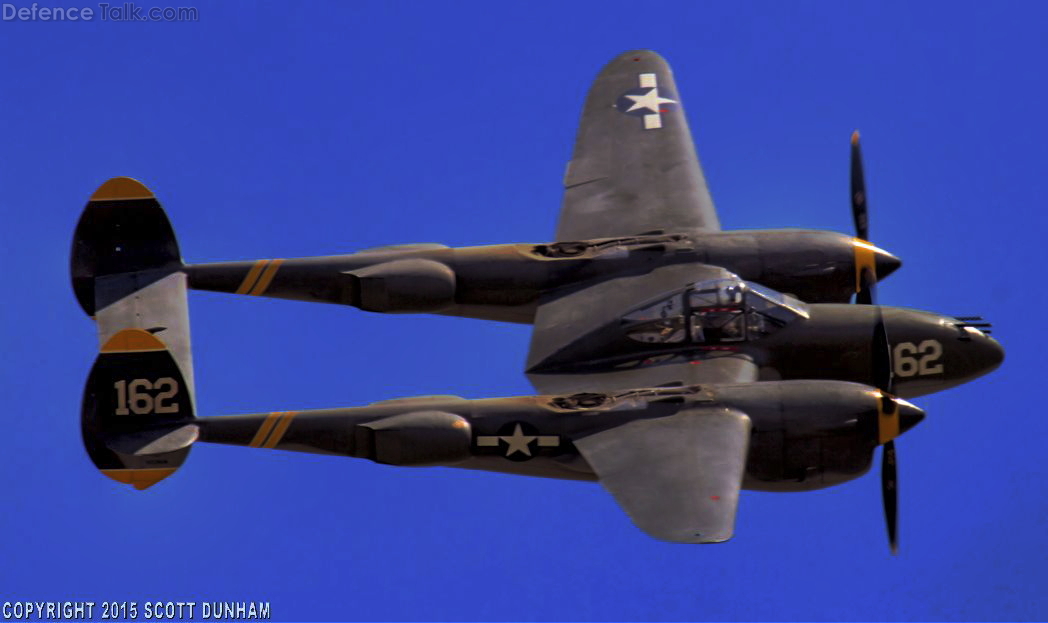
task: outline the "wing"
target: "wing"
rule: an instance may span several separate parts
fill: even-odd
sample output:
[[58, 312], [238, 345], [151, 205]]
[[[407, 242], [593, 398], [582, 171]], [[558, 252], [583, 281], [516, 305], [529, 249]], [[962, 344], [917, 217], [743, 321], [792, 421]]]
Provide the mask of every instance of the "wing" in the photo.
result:
[[590, 90], [584, 108], [571, 161], [565, 176], [565, 192], [556, 238], [563, 241], [625, 236], [660, 230], [668, 232], [684, 230], [718, 231], [720, 226], [693, 143], [671, 70], [664, 59], [652, 51], [643, 50], [628, 52], [614, 59], [601, 71]]
[[750, 357], [744, 354], [715, 352], [698, 359], [641, 366], [625, 370], [611, 370], [599, 373], [566, 374], [528, 373], [528, 379], [542, 394], [569, 394], [579, 392], [608, 392], [629, 389], [707, 384], [731, 384], [756, 382], [759, 375], [759, 369]]
[[700, 543], [722, 542], [732, 537], [739, 493], [746, 463], [751, 422], [744, 413], [723, 408], [700, 407], [681, 411], [673, 416], [635, 421], [574, 441], [575, 446], [597, 474], [599, 480], [640, 529], [653, 537], [671, 542]]
[[570, 393], [578, 391], [607, 391], [677, 384], [726, 383], [752, 382], [758, 378], [758, 368], [749, 357], [738, 353], [712, 352], [700, 360], [670, 361], [655, 365], [645, 365], [627, 369], [611, 369], [597, 373], [560, 373], [538, 372], [544, 362], [570, 354], [580, 338], [615, 323], [627, 312], [643, 302], [693, 282], [734, 276], [723, 268], [701, 264], [681, 264], [661, 267], [642, 275], [625, 276], [604, 281], [541, 303], [536, 312], [527, 364], [528, 378], [540, 393]]

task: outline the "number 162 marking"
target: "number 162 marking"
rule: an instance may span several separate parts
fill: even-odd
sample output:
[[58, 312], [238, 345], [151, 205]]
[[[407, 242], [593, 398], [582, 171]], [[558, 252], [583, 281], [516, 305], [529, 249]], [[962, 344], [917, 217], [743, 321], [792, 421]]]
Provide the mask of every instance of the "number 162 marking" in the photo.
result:
[[[132, 413], [138, 415], [155, 414], [169, 414], [178, 413], [179, 407], [178, 402], [171, 402], [177, 394], [179, 390], [178, 382], [170, 377], [162, 377], [153, 382], [147, 379], [121, 380], [114, 383], [117, 396], [117, 407], [114, 412], [117, 415], [128, 415]], [[155, 396], [148, 392], [152, 390], [160, 391]]]

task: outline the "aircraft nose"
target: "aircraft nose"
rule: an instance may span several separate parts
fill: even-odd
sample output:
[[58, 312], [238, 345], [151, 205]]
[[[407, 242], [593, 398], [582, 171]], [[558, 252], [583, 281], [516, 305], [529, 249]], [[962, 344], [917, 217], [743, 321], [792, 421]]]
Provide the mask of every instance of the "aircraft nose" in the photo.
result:
[[892, 356], [895, 386], [898, 393], [909, 398], [948, 389], [974, 380], [991, 372], [1000, 365], [1004, 357], [1004, 351], [1000, 344], [986, 333], [991, 329], [990, 324], [974, 317], [956, 317], [929, 312], [896, 308], [883, 308], [887, 333], [893, 345]]
[[1004, 360], [1004, 348], [988, 334], [992, 325], [976, 315], [953, 320], [953, 325], [960, 329], [962, 333], [960, 340], [966, 343], [969, 363], [975, 376], [981, 376], [990, 372], [997, 368]]
[[976, 359], [981, 363], [984, 368], [983, 374], [990, 372], [1000, 366], [1004, 359], [1005, 354], [1002, 345], [990, 336], [983, 334], [982, 339], [977, 339], [973, 341], [978, 352]]
[[875, 247], [874, 254], [875, 273], [878, 281], [882, 280], [891, 274], [902, 265], [902, 261], [896, 256], [878, 247]]

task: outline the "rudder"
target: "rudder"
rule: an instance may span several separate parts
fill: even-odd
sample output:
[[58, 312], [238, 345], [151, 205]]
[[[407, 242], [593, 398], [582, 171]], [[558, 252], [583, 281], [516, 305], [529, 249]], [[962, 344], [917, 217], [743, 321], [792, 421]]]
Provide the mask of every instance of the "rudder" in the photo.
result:
[[[186, 278], [175, 234], [166, 215], [153, 193], [138, 181], [120, 176], [104, 183], [90, 198], [77, 225], [71, 252], [72, 285], [79, 304], [97, 323], [100, 352], [85, 389], [82, 420], [85, 444], [94, 463], [108, 476], [143, 489], [170, 474], [184, 460], [197, 428], [182, 429], [194, 416], [194, 385], [190, 343]], [[161, 410], [146, 410], [147, 404]], [[166, 412], [176, 406], [178, 412]]]
[[119, 331], [103, 345], [88, 378], [83, 397], [81, 417], [82, 436], [88, 455], [99, 470], [112, 479], [143, 490], [173, 473], [186, 459], [191, 445], [198, 437], [192, 397], [185, 379], [164, 343], [149, 331], [132, 328]]
[[102, 184], [93, 194], [82, 213], [74, 235], [71, 257], [71, 268], [73, 287], [78, 301], [88, 316], [94, 316], [96, 309], [111, 303], [114, 292], [101, 293], [97, 291], [96, 282], [99, 277], [123, 273], [147, 272], [157, 275], [182, 269], [182, 262], [176, 238], [165, 212], [152, 192], [138, 181], [128, 177], [115, 177]]

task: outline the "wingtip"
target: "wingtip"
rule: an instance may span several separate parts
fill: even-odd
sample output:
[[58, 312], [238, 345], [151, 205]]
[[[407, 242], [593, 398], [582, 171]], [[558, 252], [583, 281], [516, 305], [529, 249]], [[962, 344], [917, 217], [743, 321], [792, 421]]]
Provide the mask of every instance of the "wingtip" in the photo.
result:
[[701, 540], [696, 543], [701, 544], [707, 545], [712, 544], [725, 543], [729, 541], [734, 537], [733, 533], [729, 533], [705, 537]]
[[651, 49], [643, 48], [638, 48], [636, 49], [632, 49], [622, 53], [619, 57], [642, 56], [659, 56], [658, 53]]
[[654, 63], [668, 64], [666, 60], [660, 54], [653, 50], [649, 49], [633, 49], [622, 53], [613, 58], [608, 64], [608, 66], [629, 65], [633, 63]]

